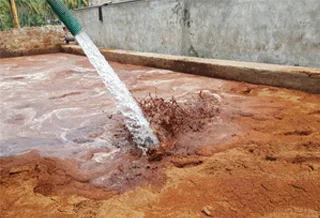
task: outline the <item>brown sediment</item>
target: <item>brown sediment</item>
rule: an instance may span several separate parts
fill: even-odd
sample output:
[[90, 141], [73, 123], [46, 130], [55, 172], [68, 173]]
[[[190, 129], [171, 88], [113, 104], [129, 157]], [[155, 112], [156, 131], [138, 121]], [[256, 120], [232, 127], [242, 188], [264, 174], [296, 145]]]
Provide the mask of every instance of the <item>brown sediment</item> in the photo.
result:
[[[199, 97], [194, 97], [187, 103], [179, 103], [173, 98], [167, 101], [162, 98], [149, 96], [142, 100], [140, 104], [145, 113], [161, 140], [161, 145], [156, 148], [150, 148], [144, 156], [141, 150], [133, 147], [120, 152], [114, 158], [118, 159], [101, 164], [91, 162], [91, 165], [87, 171], [82, 169], [87, 163], [82, 162], [91, 160], [95, 153], [108, 152], [108, 149], [92, 149], [87, 151], [81, 162], [71, 159], [62, 160], [55, 157], [42, 157], [40, 153], [35, 151], [23, 155], [0, 159], [1, 166], [0, 179], [5, 186], [7, 179], [17, 175], [17, 178], [31, 178], [37, 180], [33, 192], [47, 196], [76, 194], [84, 197], [96, 199], [108, 199], [116, 194], [118, 194], [145, 184], [151, 184], [157, 186], [164, 184], [165, 178], [163, 171], [167, 162], [172, 162], [175, 166], [184, 167], [188, 165], [194, 165], [201, 164], [202, 160], [188, 160], [188, 158], [180, 157], [175, 160], [168, 160], [160, 162], [164, 157], [174, 155], [176, 151], [189, 145], [177, 145], [177, 137], [188, 132], [200, 132], [204, 125], [210, 122], [213, 117], [217, 114], [217, 108], [213, 105], [216, 99], [203, 99]], [[130, 142], [130, 134], [122, 123], [120, 129], [114, 133], [115, 137], [119, 137]], [[77, 144], [90, 143], [95, 139], [87, 138], [78, 138], [73, 140]], [[115, 114], [109, 117], [115, 121], [120, 123], [121, 119], [120, 114]], [[101, 177], [103, 182], [94, 181]], [[101, 193], [99, 187], [103, 188]], [[104, 179], [104, 175], [109, 175], [105, 178]]]
[[[93, 161], [95, 156], [109, 152], [108, 148], [75, 149], [68, 157], [60, 158], [46, 151], [33, 152], [19, 156], [0, 158], [1, 168], [0, 176], [1, 216], [6, 217], [191, 217], [211, 216], [217, 217], [318, 217], [320, 213], [320, 96], [285, 89], [220, 80], [163, 71], [150, 68], [112, 63], [112, 65], [133, 92], [136, 98], [141, 99], [149, 93], [154, 93], [154, 86], [157, 86], [156, 95], [152, 98], [158, 103], [149, 104], [152, 99], [144, 99], [145, 111], [163, 142], [157, 149], [151, 149], [144, 155], [128, 147], [121, 152], [115, 154], [113, 161], [102, 158], [102, 162]], [[95, 87], [103, 88], [98, 78], [93, 79], [94, 72], [86, 73], [87, 83], [78, 83], [76, 88], [72, 85], [77, 83], [66, 71], [74, 66], [67, 61], [74, 60], [77, 66], [88, 67], [88, 62], [82, 57], [65, 55], [69, 59], [64, 63], [67, 68], [54, 75], [55, 87], [70, 87], [58, 93], [51, 93], [53, 88], [49, 85], [43, 86], [43, 91], [49, 92], [49, 96], [61, 96], [67, 93], [82, 91], [82, 94], [34, 102], [30, 99], [26, 102], [17, 95], [3, 100], [14, 110], [21, 108], [33, 108], [41, 114], [49, 101], [52, 107], [78, 105], [91, 111], [98, 107], [103, 108], [107, 99], [94, 92], [89, 92]], [[97, 139], [103, 140], [104, 130], [99, 127], [88, 122], [88, 129], [69, 129], [75, 132], [66, 138], [70, 141], [74, 140], [79, 146], [95, 143]], [[28, 124], [24, 117], [28, 115], [25, 111], [16, 111], [21, 113], [17, 122], [6, 118], [6, 125], [19, 126], [22, 119], [27, 126]], [[68, 126], [54, 116], [53, 119], [42, 124], [54, 131], [61, 133], [50, 126]], [[107, 123], [117, 119], [117, 115], [108, 118], [104, 112], [93, 120], [95, 124], [105, 119]], [[73, 125], [87, 113], [86, 109], [81, 116], [75, 116], [76, 111], [69, 115], [74, 117], [68, 121]], [[209, 104], [213, 104], [205, 113], [198, 114], [191, 112], [199, 106], [205, 108]], [[194, 129], [188, 125], [198, 118], [202, 121], [200, 129]], [[127, 134], [117, 127], [114, 134], [120, 138]], [[210, 94], [219, 94], [222, 100], [219, 104], [216, 97]], [[165, 106], [164, 110], [155, 110], [159, 104]], [[10, 76], [20, 76], [12, 69]], [[31, 133], [26, 129], [20, 129], [26, 135]], [[49, 55], [53, 60], [61, 56]], [[16, 104], [10, 106], [9, 102], [14, 100]], [[82, 76], [71, 73], [77, 79]], [[28, 67], [25, 60], [20, 64]], [[40, 127], [40, 133], [47, 134]], [[68, 119], [63, 113], [58, 115]], [[61, 156], [67, 151], [62, 149]], [[6, 129], [7, 135], [12, 133]], [[177, 121], [172, 113], [177, 115]], [[11, 114], [5, 111], [6, 116]]]
[[[147, 181], [157, 185], [162, 185], [164, 178], [159, 171], [159, 164], [149, 164], [147, 160], [139, 155], [130, 152], [118, 156], [120, 161], [114, 161], [112, 167], [102, 165], [107, 165], [111, 163], [100, 164], [91, 162], [90, 170], [84, 170], [84, 165], [74, 160], [69, 159], [63, 160], [52, 157], [42, 157], [38, 152], [34, 151], [24, 155], [0, 159], [1, 169], [0, 174], [0, 178], [2, 189], [12, 185], [11, 180], [29, 180], [33, 182], [33, 193], [48, 196], [55, 196], [59, 195], [66, 196], [76, 194], [76, 195], [98, 200], [104, 199], [108, 199], [113, 196], [131, 189], [143, 184]], [[107, 174], [111, 176], [100, 184], [93, 180]], [[101, 148], [100, 150], [92, 151], [87, 154], [88, 162], [92, 157], [94, 152], [102, 152]]]
[[203, 127], [208, 123], [210, 123], [215, 116], [218, 115], [219, 109], [218, 104], [218, 100], [212, 96], [209, 98], [205, 98], [201, 97], [201, 91], [198, 95], [193, 96], [189, 99], [186, 99], [180, 103], [173, 97], [169, 100], [149, 94], [147, 97], [140, 101], [140, 106], [148, 119], [152, 127], [157, 134], [161, 141], [172, 140], [175, 136], [183, 134], [189, 132], [189, 131], [200, 132]]
[[20, 156], [8, 158], [1, 158], [1, 183], [2, 189], [6, 189], [6, 187], [12, 185], [11, 181], [28, 180], [34, 182], [33, 193], [37, 193], [45, 196], [64, 195], [77, 193], [79, 195], [96, 199], [100, 199], [107, 198], [113, 195], [113, 191], [107, 191], [96, 188], [92, 186], [88, 183], [90, 179], [87, 175], [85, 175], [78, 171], [78, 163], [72, 160], [61, 160], [57, 158], [50, 158], [42, 157], [36, 152], [33, 152]]

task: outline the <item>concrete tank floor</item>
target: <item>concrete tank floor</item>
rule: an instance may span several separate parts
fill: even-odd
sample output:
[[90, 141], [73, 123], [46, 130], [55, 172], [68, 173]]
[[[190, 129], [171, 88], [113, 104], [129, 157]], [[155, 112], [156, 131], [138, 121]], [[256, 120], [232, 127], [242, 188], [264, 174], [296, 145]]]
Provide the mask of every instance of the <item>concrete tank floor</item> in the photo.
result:
[[[162, 143], [158, 158], [138, 155], [126, 145], [122, 145], [123, 138], [118, 138], [115, 133], [120, 129], [118, 120], [109, 118], [115, 109], [101, 81], [85, 57], [60, 53], [7, 59], [0, 59], [1, 113], [0, 170], [1, 217], [200, 217], [204, 216], [223, 217], [320, 217], [320, 96], [297, 91], [183, 74], [166, 70], [115, 63], [111, 64], [136, 98], [140, 99], [151, 93], [168, 100], [173, 96], [180, 102], [196, 97], [203, 90], [219, 94], [222, 103], [214, 102], [220, 112], [200, 130], [191, 129]], [[112, 156], [108, 155], [119, 147], [123, 147]]]

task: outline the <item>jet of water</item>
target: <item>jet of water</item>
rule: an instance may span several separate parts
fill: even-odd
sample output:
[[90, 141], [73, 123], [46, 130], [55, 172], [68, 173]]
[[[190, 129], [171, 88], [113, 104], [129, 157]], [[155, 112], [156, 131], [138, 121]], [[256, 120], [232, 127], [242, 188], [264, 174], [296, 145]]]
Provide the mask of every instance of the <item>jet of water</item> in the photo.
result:
[[95, 68], [102, 79], [106, 87], [110, 93], [117, 108], [121, 113], [124, 119], [126, 126], [133, 136], [133, 140], [140, 148], [145, 149], [150, 146], [155, 145], [159, 143], [157, 138], [150, 127], [149, 123], [145, 117], [142, 111], [133, 97], [123, 82], [122, 82], [109, 64], [99, 50], [84, 31], [83, 31], [78, 34], [75, 37], [77, 41], [82, 48], [84, 52], [88, 58], [90, 62]]

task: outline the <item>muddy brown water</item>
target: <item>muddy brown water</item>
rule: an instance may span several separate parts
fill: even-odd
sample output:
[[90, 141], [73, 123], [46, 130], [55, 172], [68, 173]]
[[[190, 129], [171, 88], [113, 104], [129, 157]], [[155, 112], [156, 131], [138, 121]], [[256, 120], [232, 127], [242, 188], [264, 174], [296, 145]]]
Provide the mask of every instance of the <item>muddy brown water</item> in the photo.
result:
[[[25, 213], [30, 217], [52, 216], [67, 217], [198, 217], [211, 215], [215, 217], [248, 216], [293, 217], [302, 215], [318, 217], [320, 208], [320, 111], [320, 96], [291, 90], [222, 80], [145, 67], [110, 63], [136, 98], [141, 101], [154, 129], [162, 141], [160, 148], [148, 151], [146, 156], [130, 145], [130, 137], [123, 127], [122, 119], [117, 114], [104, 86], [85, 57], [59, 53], [54, 54], [4, 59], [0, 59], [1, 113], [1, 170], [1, 212], [3, 217], [18, 217]], [[211, 95], [213, 93], [221, 96], [221, 102]], [[146, 97], [151, 93], [153, 97], [152, 102]]]

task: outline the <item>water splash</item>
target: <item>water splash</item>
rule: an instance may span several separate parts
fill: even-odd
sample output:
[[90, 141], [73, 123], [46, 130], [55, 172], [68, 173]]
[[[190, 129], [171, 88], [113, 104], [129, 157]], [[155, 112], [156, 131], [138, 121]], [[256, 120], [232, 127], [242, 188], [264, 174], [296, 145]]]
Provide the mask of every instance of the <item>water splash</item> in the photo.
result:
[[159, 143], [157, 138], [150, 127], [149, 123], [144, 116], [140, 108], [135, 100], [125, 85], [120, 79], [91, 40], [87, 34], [83, 31], [75, 37], [77, 41], [80, 45], [91, 63], [95, 68], [102, 79], [107, 88], [110, 93], [117, 108], [123, 116], [126, 126], [133, 136], [134, 142], [141, 148], [145, 148]]

